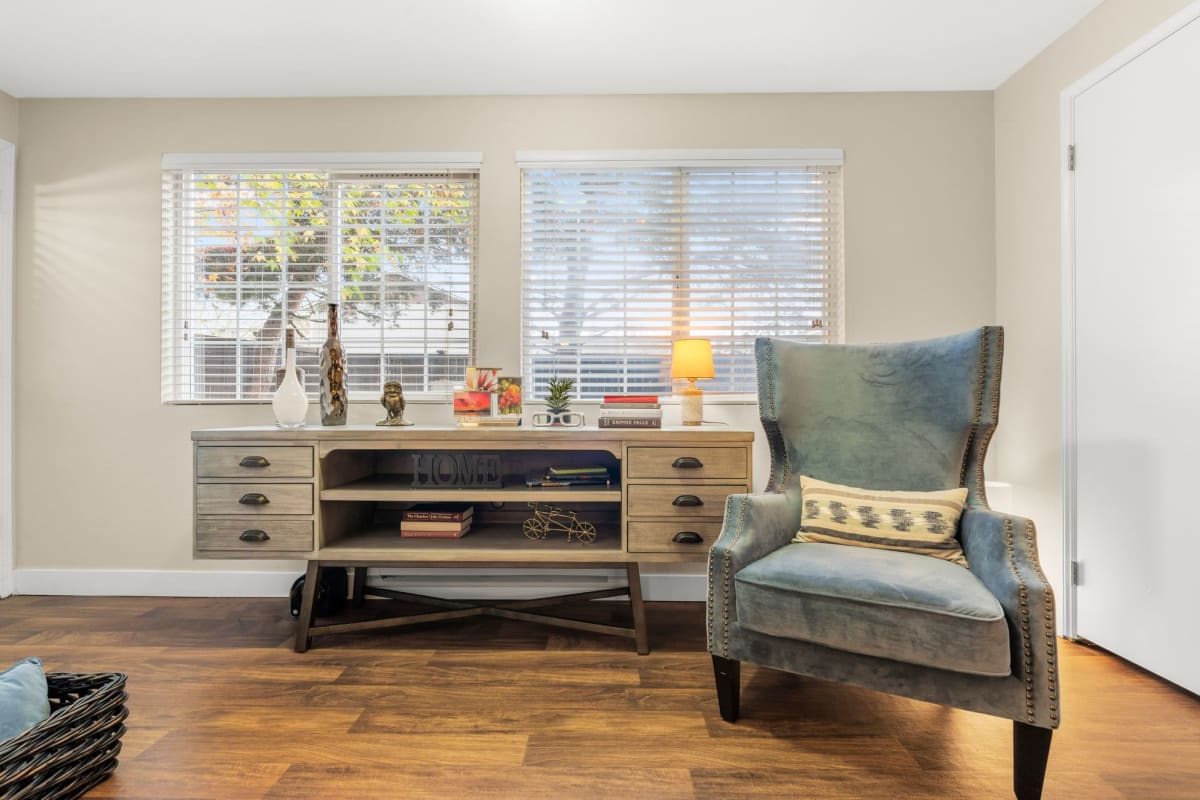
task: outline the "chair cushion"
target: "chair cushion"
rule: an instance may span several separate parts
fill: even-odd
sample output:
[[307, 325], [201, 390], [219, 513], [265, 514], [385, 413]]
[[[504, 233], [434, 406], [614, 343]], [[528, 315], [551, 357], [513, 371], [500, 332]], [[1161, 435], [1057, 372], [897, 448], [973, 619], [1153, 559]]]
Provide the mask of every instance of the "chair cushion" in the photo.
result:
[[0, 741], [14, 737], [48, 718], [50, 709], [47, 683], [40, 660], [36, 658], [27, 658], [0, 674]]
[[803, 513], [800, 531], [794, 540], [798, 542], [821, 542], [904, 551], [941, 558], [964, 567], [968, 565], [956, 535], [968, 490], [964, 488], [924, 492], [871, 490], [825, 482], [809, 476], [801, 476]]
[[957, 672], [991, 676], [1009, 676], [1011, 668], [1008, 628], [1001, 604], [971, 572], [949, 562], [908, 553], [816, 543], [792, 543], [743, 568], [735, 577], [736, 609], [739, 625], [770, 636], [807, 641], [840, 650]]

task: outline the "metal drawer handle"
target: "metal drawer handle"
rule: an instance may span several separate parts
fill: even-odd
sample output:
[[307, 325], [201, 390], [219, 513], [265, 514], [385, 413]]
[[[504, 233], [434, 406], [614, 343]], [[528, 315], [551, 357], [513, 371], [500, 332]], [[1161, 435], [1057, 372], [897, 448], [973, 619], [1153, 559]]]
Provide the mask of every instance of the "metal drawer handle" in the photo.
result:
[[672, 502], [672, 505], [676, 507], [696, 507], [705, 505], [703, 502], [698, 496], [690, 494], [678, 495]]
[[703, 537], [698, 533], [694, 531], [679, 531], [672, 539], [673, 542], [681, 544], [699, 544], [703, 542]]
[[266, 495], [257, 492], [243, 494], [238, 501], [239, 503], [245, 505], [265, 505], [270, 502]]
[[697, 458], [690, 456], [683, 456], [674, 460], [671, 467], [678, 469], [698, 469], [703, 467], [703, 463]]
[[265, 457], [256, 455], [257, 456], [245, 456], [239, 463], [240, 466], [246, 468], [264, 468], [270, 466], [270, 462]]
[[238, 537], [240, 541], [251, 543], [259, 543], [268, 541], [270, 538], [266, 532], [260, 529], [249, 529], [242, 532]]

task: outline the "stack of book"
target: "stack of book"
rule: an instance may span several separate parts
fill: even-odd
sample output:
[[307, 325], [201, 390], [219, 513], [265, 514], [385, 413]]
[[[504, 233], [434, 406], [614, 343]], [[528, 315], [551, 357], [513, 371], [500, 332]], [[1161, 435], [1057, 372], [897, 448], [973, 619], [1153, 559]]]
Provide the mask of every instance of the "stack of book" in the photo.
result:
[[604, 486], [611, 484], [612, 479], [608, 469], [602, 466], [585, 466], [583, 467], [550, 467], [542, 474], [532, 475], [527, 478], [526, 483], [528, 487], [539, 487]]
[[605, 395], [602, 402], [598, 424], [599, 428], [662, 428], [662, 410], [657, 395]]
[[400, 527], [400, 537], [419, 538], [461, 538], [470, 530], [474, 508], [471, 504], [421, 505], [402, 512]]

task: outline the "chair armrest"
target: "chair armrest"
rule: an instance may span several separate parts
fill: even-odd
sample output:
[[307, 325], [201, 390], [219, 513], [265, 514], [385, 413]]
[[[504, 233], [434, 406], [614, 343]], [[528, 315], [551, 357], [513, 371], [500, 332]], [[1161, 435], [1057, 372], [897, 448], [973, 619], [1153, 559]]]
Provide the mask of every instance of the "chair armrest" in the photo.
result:
[[961, 527], [962, 545], [972, 572], [999, 601], [1008, 620], [1012, 653], [1013, 675], [1024, 681], [1026, 724], [1057, 729], [1060, 719], [1059, 695], [1057, 680], [1056, 621], [1053, 591], [1040, 567], [1034, 522], [1026, 518], [1009, 515], [983, 508], [969, 508], [963, 515]]
[[710, 653], [728, 656], [728, 630], [731, 622], [737, 618], [732, 585], [733, 578], [742, 567], [789, 543], [798, 531], [800, 516], [800, 499], [798, 490], [782, 493], [737, 494], [729, 496], [726, 503], [723, 527], [719, 538], [710, 550], [708, 560], [708, 642]]

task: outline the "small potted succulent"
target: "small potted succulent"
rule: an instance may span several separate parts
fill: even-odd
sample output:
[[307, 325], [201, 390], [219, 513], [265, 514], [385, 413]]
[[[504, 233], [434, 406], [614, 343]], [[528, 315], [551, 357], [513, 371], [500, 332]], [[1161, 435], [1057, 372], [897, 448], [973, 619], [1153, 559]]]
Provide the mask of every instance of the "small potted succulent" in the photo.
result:
[[570, 412], [571, 393], [575, 385], [574, 379], [568, 378], [552, 378], [549, 382], [547, 388], [546, 405], [547, 413], [535, 415], [534, 425], [554, 425], [577, 426], [583, 423], [583, 415]]

